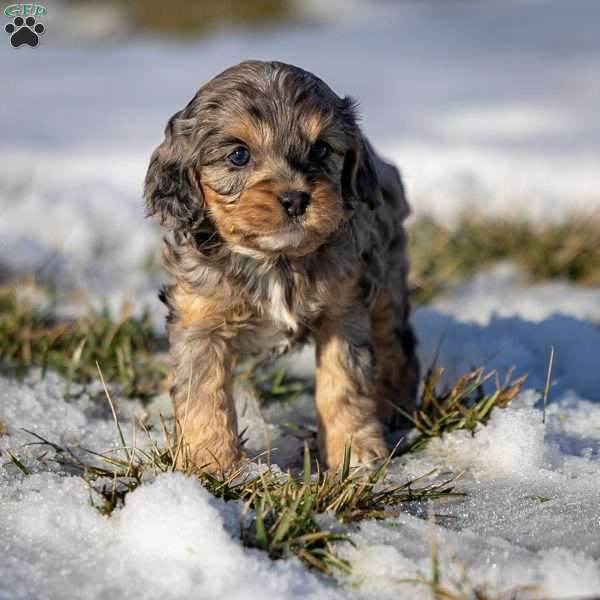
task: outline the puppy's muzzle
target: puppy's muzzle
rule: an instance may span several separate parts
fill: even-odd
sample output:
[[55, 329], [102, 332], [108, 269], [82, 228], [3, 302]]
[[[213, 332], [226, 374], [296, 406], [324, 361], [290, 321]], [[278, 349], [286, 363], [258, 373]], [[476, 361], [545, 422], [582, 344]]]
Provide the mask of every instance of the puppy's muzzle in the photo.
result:
[[284, 209], [290, 217], [295, 217], [302, 216], [306, 211], [310, 203], [311, 197], [308, 192], [296, 190], [290, 190], [280, 194], [279, 198], [280, 202]]

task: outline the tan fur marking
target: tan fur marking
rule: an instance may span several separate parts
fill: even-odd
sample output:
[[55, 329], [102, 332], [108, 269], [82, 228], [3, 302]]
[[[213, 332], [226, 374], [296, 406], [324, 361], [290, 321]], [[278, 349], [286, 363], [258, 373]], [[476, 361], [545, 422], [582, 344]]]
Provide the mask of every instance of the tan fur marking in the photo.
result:
[[381, 425], [377, 417], [377, 408], [371, 381], [358, 381], [348, 366], [348, 347], [338, 327], [329, 330], [319, 331], [317, 335], [316, 404], [319, 429], [319, 446], [322, 457], [331, 468], [336, 468], [342, 463], [346, 446], [351, 444], [351, 454], [352, 464], [368, 464], [387, 455], [387, 447], [384, 440]]
[[311, 113], [302, 117], [301, 124], [302, 130], [311, 143], [314, 143], [319, 137], [321, 133], [329, 124], [330, 120], [319, 113]]
[[222, 315], [222, 299], [219, 297], [208, 297], [186, 292], [180, 286], [174, 296], [175, 296], [175, 304], [179, 312], [182, 326], [187, 327], [204, 323], [211, 323], [213, 327], [225, 321]]
[[204, 468], [217, 474], [227, 470], [241, 458], [237, 429], [237, 420], [232, 394], [232, 371], [235, 364], [235, 354], [228, 346], [228, 340], [236, 335], [236, 323], [248, 321], [248, 312], [243, 310], [243, 303], [226, 302], [223, 295], [208, 297], [195, 294], [179, 284], [171, 292], [172, 303], [178, 314], [178, 335], [183, 337], [181, 342], [171, 338], [171, 351], [176, 372], [177, 386], [173, 387], [171, 394], [175, 410], [178, 437], [185, 450], [179, 457], [181, 467], [188, 458], [196, 468]]
[[[370, 355], [367, 350], [350, 347], [359, 344], [361, 339], [369, 340], [368, 319], [364, 309], [357, 304], [354, 298], [356, 282], [360, 274], [358, 269], [354, 276], [336, 285], [336, 301], [328, 307], [327, 316], [315, 336], [317, 344], [316, 393], [315, 399], [318, 419], [320, 452], [330, 467], [339, 466], [343, 459], [346, 445], [351, 445], [352, 464], [368, 464], [387, 455], [387, 449], [383, 436], [382, 428], [377, 416], [377, 405], [374, 394], [374, 381], [371, 377]], [[354, 360], [364, 361], [359, 369], [353, 369]]]
[[240, 115], [236, 124], [231, 125], [226, 129], [226, 133], [232, 137], [238, 138], [250, 146], [256, 148], [266, 146], [272, 142], [273, 135], [271, 129], [262, 121], [254, 119], [249, 115]]
[[204, 372], [201, 381], [197, 381], [192, 372], [188, 388], [179, 391], [172, 396], [175, 411], [177, 442], [181, 444], [182, 450], [179, 456], [179, 467], [187, 466], [188, 462], [195, 468], [204, 469], [219, 475], [225, 472], [241, 459], [237, 427], [237, 418], [232, 397], [232, 381], [233, 357], [226, 358], [218, 353], [207, 351], [204, 360], [212, 366]]
[[286, 251], [292, 256], [303, 256], [313, 251], [326, 241], [327, 237], [338, 227], [344, 216], [342, 204], [337, 191], [325, 182], [317, 182], [310, 191], [311, 201], [302, 225], [292, 229], [289, 218], [282, 207], [279, 197], [282, 192], [292, 189], [309, 189], [295, 180], [273, 180], [260, 182], [246, 189], [234, 203], [228, 202], [209, 186], [203, 185], [203, 192], [208, 211], [223, 238], [233, 246], [245, 246], [266, 252], [272, 251], [277, 254], [277, 250], [267, 238], [262, 244], [260, 239], [270, 235], [295, 232], [298, 242]]

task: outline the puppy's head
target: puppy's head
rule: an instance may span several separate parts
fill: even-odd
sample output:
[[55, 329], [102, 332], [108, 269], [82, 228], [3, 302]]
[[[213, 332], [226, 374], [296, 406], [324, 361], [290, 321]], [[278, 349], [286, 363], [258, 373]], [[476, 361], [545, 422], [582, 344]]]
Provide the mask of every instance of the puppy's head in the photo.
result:
[[260, 257], [278, 255], [304, 256], [322, 245], [359, 202], [374, 207], [380, 194], [371, 153], [357, 126], [352, 102], [347, 98], [340, 98], [321, 80], [306, 71], [283, 63], [250, 61], [228, 69], [201, 88], [189, 104], [170, 119], [165, 132], [165, 139], [152, 156], [145, 183], [145, 195], [148, 214], [157, 215], [163, 225], [173, 230], [195, 232], [215, 230], [233, 251]]

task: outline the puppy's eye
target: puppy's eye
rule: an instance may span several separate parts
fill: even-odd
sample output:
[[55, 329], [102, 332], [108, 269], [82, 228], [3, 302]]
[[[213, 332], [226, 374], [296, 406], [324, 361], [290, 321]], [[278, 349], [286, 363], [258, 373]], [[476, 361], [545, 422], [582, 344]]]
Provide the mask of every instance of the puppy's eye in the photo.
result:
[[227, 158], [233, 165], [238, 166], [243, 166], [247, 164], [250, 158], [250, 153], [248, 149], [242, 146], [238, 147], [229, 154]]
[[330, 146], [325, 141], [321, 140], [317, 140], [310, 149], [309, 156], [310, 161], [321, 161], [325, 159], [328, 155], [330, 150]]

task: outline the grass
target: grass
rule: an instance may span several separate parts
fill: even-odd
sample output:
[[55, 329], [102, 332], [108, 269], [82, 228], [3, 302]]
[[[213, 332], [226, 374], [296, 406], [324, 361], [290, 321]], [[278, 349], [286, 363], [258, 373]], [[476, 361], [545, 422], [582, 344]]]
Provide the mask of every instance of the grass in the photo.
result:
[[[476, 368], [460, 377], [453, 385], [444, 387], [441, 383], [445, 369], [432, 365], [425, 374], [417, 409], [407, 412], [394, 405], [405, 419], [408, 426], [413, 428], [418, 433], [410, 441], [398, 449], [397, 455], [424, 449], [431, 439], [462, 429], [474, 432], [478, 425], [486, 425], [494, 408], [505, 408], [521, 390], [527, 378], [526, 374], [516, 377], [510, 371], [502, 381], [496, 371], [487, 371], [482, 367]], [[238, 377], [251, 383], [259, 401], [263, 403], [274, 402], [292, 403], [302, 393], [310, 389], [305, 381], [291, 377], [282, 369], [270, 370], [263, 365], [257, 370], [251, 366], [239, 373]], [[546, 398], [550, 387], [551, 363], [543, 397]], [[316, 435], [315, 431], [309, 430], [312, 436]], [[494, 384], [490, 390], [489, 382]]]
[[[139, 317], [133, 316], [130, 307], [125, 306], [118, 320], [113, 319], [107, 310], [96, 311], [90, 310], [80, 319], [59, 319], [53, 313], [52, 308], [42, 310], [21, 293], [18, 285], [0, 287], [0, 360], [5, 368], [20, 376], [33, 366], [42, 367], [44, 374], [48, 368], [54, 370], [73, 382], [88, 383], [98, 378], [96, 363], [101, 364], [106, 381], [119, 384], [125, 395], [147, 398], [157, 394], [170, 369], [168, 361], [157, 359], [154, 350], [166, 348], [166, 340], [153, 332], [148, 311]], [[237, 379], [250, 383], [260, 403], [267, 404], [273, 402], [292, 402], [310, 387], [305, 382], [292, 378], [282, 369], [274, 370], [267, 365], [250, 362], [237, 375]], [[47, 289], [33, 288], [41, 295], [48, 296]]]
[[[393, 517], [399, 513], [394, 508], [406, 502], [428, 500], [460, 494], [454, 490], [454, 479], [420, 486], [414, 484], [434, 473], [429, 473], [422, 478], [398, 485], [387, 485], [385, 481], [390, 461], [386, 461], [373, 472], [349, 468], [349, 451], [344, 465], [339, 472], [322, 472], [317, 468], [316, 473], [312, 473], [310, 452], [305, 444], [303, 478], [296, 478], [289, 474], [267, 483], [262, 476], [251, 488], [247, 504], [255, 510], [254, 521], [247, 530], [247, 542], [268, 552], [272, 558], [289, 555], [290, 550], [311, 566], [326, 572], [331, 565], [347, 570], [336, 560], [328, 543], [347, 539], [333, 532], [320, 529], [314, 515], [328, 513], [333, 515], [342, 523], [356, 522], [366, 519], [383, 519]], [[304, 547], [304, 541], [317, 542], [317, 547]]]
[[291, 0], [228, 0], [217, 2], [213, 0], [198, 0], [180, 5], [175, 5], [159, 0], [133, 0], [128, 7], [128, 11], [136, 25], [146, 29], [168, 34], [192, 34], [205, 31], [218, 26], [229, 25], [262, 26], [281, 21], [291, 18], [293, 6]]
[[558, 224], [535, 224], [525, 220], [469, 214], [463, 216], [454, 227], [448, 227], [429, 217], [420, 217], [409, 226], [409, 254], [411, 258], [411, 283], [414, 290], [413, 296], [417, 303], [427, 302], [450, 286], [461, 282], [483, 268], [500, 261], [511, 261], [517, 264], [531, 281], [554, 279], [559, 278], [585, 285], [600, 285], [600, 215], [574, 216]]
[[[342, 532], [320, 526], [319, 514], [332, 514], [341, 523], [394, 517], [406, 502], [426, 502], [458, 494], [454, 480], [436, 481], [433, 473], [400, 485], [388, 483], [389, 460], [373, 471], [351, 470], [348, 457], [340, 472], [324, 472], [315, 466], [305, 445], [304, 466], [300, 474], [284, 473], [264, 465], [259, 471], [243, 467], [223, 478], [188, 468], [212, 494], [226, 501], [238, 501], [244, 505], [239, 537], [245, 545], [261, 549], [274, 559], [295, 555], [308, 566], [328, 574], [334, 569], [349, 573], [350, 565], [338, 556], [335, 545], [350, 542]], [[127, 395], [154, 396], [169, 367], [155, 358], [154, 351], [164, 342], [152, 333], [148, 314], [135, 318], [127, 308], [116, 321], [105, 311], [92, 311], [77, 320], [61, 320], [20, 297], [15, 287], [0, 288], [0, 360], [18, 373], [33, 365], [54, 369], [72, 381], [84, 383], [97, 379], [97, 363], [101, 364], [106, 382], [118, 382]], [[559, 277], [590, 285], [600, 283], [600, 248], [593, 242], [600, 238], [600, 225], [597, 218], [563, 226], [536, 227], [532, 225], [472, 216], [463, 218], [453, 231], [424, 218], [411, 225], [411, 251], [417, 300], [426, 301], [446, 287], [499, 260], [514, 259], [532, 280]], [[82, 477], [90, 485], [90, 502], [107, 517], [126, 502], [127, 495], [150, 476], [174, 470], [181, 447], [175, 447], [164, 422], [161, 443], [139, 422], [148, 442], [143, 446], [127, 446], [111, 401], [120, 444], [117, 454], [64, 448], [30, 431], [37, 445], [53, 449], [53, 459], [67, 470]], [[432, 439], [457, 430], [475, 431], [480, 424], [485, 425], [494, 409], [506, 407], [521, 389], [525, 378], [508, 376], [504, 381], [480, 368], [466, 374], [450, 387], [441, 387], [442, 369], [433, 367], [426, 373], [419, 409], [404, 415], [417, 432], [401, 452], [421, 451]], [[306, 384], [287, 376], [285, 371], [251, 367], [237, 376], [250, 381], [262, 402], [293, 402], [306, 388]], [[442, 585], [436, 553], [431, 575], [414, 582], [429, 586], [434, 598], [489, 598], [482, 592], [459, 596]], [[5, 451], [10, 463], [26, 477], [34, 469], [13, 452]], [[0, 423], [0, 435], [7, 433]]]
[[[218, 477], [189, 465], [183, 448], [175, 444], [166, 423], [162, 421], [162, 440], [160, 444], [143, 423], [138, 421], [136, 427], [143, 431], [146, 444], [128, 445], [123, 432], [103, 374], [93, 353], [82, 362], [80, 350], [76, 369], [69, 367], [75, 359], [72, 355], [57, 364], [66, 366], [71, 376], [91, 378], [91, 360], [99, 373], [113, 416], [119, 444], [118, 450], [109, 453], [83, 449], [75, 450], [61, 446], [33, 432], [28, 432], [34, 439], [33, 444], [45, 447], [40, 459], [56, 461], [67, 472], [81, 476], [90, 486], [90, 503], [102, 514], [108, 517], [126, 502], [129, 493], [158, 474], [174, 471], [180, 454], [184, 454], [184, 471], [197, 478], [213, 495], [226, 501], [237, 501], [243, 505], [239, 536], [244, 545], [262, 550], [274, 559], [296, 556], [308, 567], [326, 574], [336, 571], [351, 574], [351, 565], [337, 554], [338, 545], [351, 542], [340, 525], [371, 519], [387, 519], [397, 516], [405, 503], [428, 502], [462, 495], [455, 487], [457, 477], [439, 481], [435, 471], [401, 484], [390, 483], [388, 475], [391, 457], [374, 470], [351, 469], [349, 451], [339, 472], [323, 472], [314, 462], [305, 443], [303, 469], [299, 474], [285, 473], [266, 465], [251, 469], [244, 465], [226, 476]], [[405, 416], [419, 433], [402, 452], [421, 450], [433, 438], [460, 429], [474, 431], [478, 424], [485, 424], [494, 408], [507, 406], [521, 388], [524, 378], [507, 378], [502, 384], [496, 376], [496, 391], [486, 392], [483, 387], [495, 375], [476, 368], [447, 389], [440, 388], [441, 369], [431, 368], [426, 376], [419, 410]], [[88, 341], [56, 342], [63, 335], [69, 340], [78, 332], [98, 329], [93, 319], [83, 326], [79, 321], [67, 325], [68, 334], [57, 324], [40, 315], [33, 316], [26, 311], [22, 318], [27, 332], [22, 334], [31, 346], [32, 357], [38, 350], [33, 333], [39, 330], [53, 342], [44, 344], [45, 352], [83, 347]], [[287, 377], [284, 371], [270, 372], [263, 366], [257, 370], [250, 368], [241, 374], [254, 385], [263, 401], [283, 400], [292, 402], [304, 389], [304, 384]], [[430, 586], [434, 598], [489, 598], [481, 593], [477, 596], [453, 595], [438, 579], [421, 578], [413, 583]], [[35, 469], [11, 451], [5, 451], [10, 464], [26, 477]], [[93, 340], [110, 340], [100, 347], [109, 348], [123, 323], [119, 321], [107, 328], [114, 334], [109, 338], [99, 334]], [[331, 514], [340, 524], [339, 528], [324, 526], [318, 515]], [[118, 376], [118, 362], [108, 371]], [[135, 345], [134, 349], [142, 348], [143, 356], [148, 352], [145, 345]], [[8, 311], [15, 309], [13, 299]], [[54, 450], [49, 459], [47, 449]]]
[[[315, 469], [308, 448], [305, 443], [303, 470], [300, 474], [285, 473], [265, 465], [253, 470], [244, 465], [226, 476], [218, 477], [189, 464], [183, 446], [175, 444], [166, 423], [162, 421], [162, 441], [160, 445], [142, 422], [136, 422], [145, 434], [145, 446], [127, 444], [113, 403], [101, 371], [97, 366], [112, 412], [119, 443], [118, 451], [107, 453], [85, 450], [76, 451], [58, 445], [33, 432], [34, 443], [54, 450], [53, 459], [67, 471], [81, 476], [90, 486], [90, 502], [103, 514], [107, 516], [126, 502], [126, 495], [151, 477], [173, 471], [183, 452], [183, 470], [198, 479], [214, 495], [226, 501], [239, 501], [244, 505], [240, 533], [242, 544], [266, 551], [273, 560], [295, 555], [309, 567], [329, 574], [333, 568], [348, 573], [351, 566], [337, 555], [334, 544], [349, 541], [345, 534], [320, 526], [318, 515], [331, 514], [341, 523], [352, 523], [368, 519], [385, 519], [396, 516], [405, 502], [424, 502], [461, 495], [455, 488], [456, 478], [440, 481], [434, 479], [434, 472], [401, 484], [389, 484], [387, 476], [392, 456], [374, 470], [350, 469], [350, 452], [346, 452], [344, 463], [338, 472], [323, 472], [317, 463]], [[431, 368], [427, 374], [420, 408], [407, 416], [419, 434], [403, 451], [421, 450], [433, 438], [460, 429], [474, 431], [478, 424], [485, 424], [494, 408], [507, 406], [521, 388], [524, 378], [513, 379], [509, 376], [502, 384], [496, 377], [496, 390], [487, 394], [483, 387], [495, 374], [476, 369], [460, 378], [451, 388], [440, 390], [441, 369]], [[6, 452], [10, 463], [27, 476], [33, 469], [11, 452]], [[269, 381], [281, 386], [286, 377], [277, 371]]]
[[[444, 389], [439, 383], [445, 370], [433, 366], [427, 372], [424, 379], [419, 406], [411, 413], [401, 411], [419, 434], [409, 442], [404, 451], [421, 451], [431, 439], [459, 430], [475, 431], [478, 426], [486, 424], [494, 408], [505, 408], [521, 390], [526, 379], [526, 375], [515, 378], [509, 372], [503, 382], [495, 371], [486, 372], [483, 368], [477, 368], [459, 378], [455, 384]], [[495, 385], [493, 391], [486, 391], [486, 383], [493, 379]]]
[[282, 368], [273, 369], [269, 364], [250, 362], [241, 369], [237, 375], [236, 380], [239, 382], [246, 382], [250, 384], [256, 397], [261, 404], [278, 403], [284, 403], [289, 404], [294, 402], [301, 394], [310, 390], [310, 387], [305, 380], [291, 376]]
[[[344, 534], [319, 526], [317, 515], [327, 513], [334, 515], [340, 523], [357, 522], [367, 518], [384, 519], [398, 515], [397, 507], [406, 502], [425, 501], [460, 495], [454, 488], [454, 479], [424, 483], [434, 472], [403, 484], [389, 485], [385, 481], [391, 459], [386, 460], [375, 470], [351, 469], [349, 450], [340, 472], [322, 472], [318, 466], [313, 470], [310, 452], [305, 444], [303, 471], [298, 476], [263, 465], [261, 469], [248, 470], [248, 465], [243, 465], [225, 477], [220, 478], [190, 466], [184, 466], [184, 471], [197, 478], [213, 495], [226, 501], [240, 501], [243, 505], [240, 535], [243, 545], [261, 549], [274, 559], [295, 555], [309, 567], [329, 574], [333, 568], [349, 573], [349, 564], [336, 555], [334, 542], [350, 542]], [[90, 503], [107, 517], [117, 508], [125, 504], [127, 494], [146, 482], [148, 473], [154, 475], [174, 471], [180, 449], [174, 442], [163, 422], [163, 444], [159, 445], [141, 422], [137, 424], [146, 433], [147, 446], [126, 446], [120, 425], [114, 414], [117, 433], [120, 441], [119, 453], [100, 453], [90, 450], [75, 451], [52, 442], [34, 432], [27, 431], [35, 439], [31, 444], [54, 450], [52, 459], [66, 470], [83, 478], [90, 485]], [[12, 453], [7, 452], [10, 462], [26, 476], [32, 471]], [[107, 391], [110, 406], [115, 409]], [[47, 459], [47, 450], [41, 455]]]
[[112, 319], [107, 310], [97, 311], [90, 310], [86, 315], [78, 319], [65, 320], [57, 319], [50, 310], [39, 309], [31, 301], [22, 298], [15, 286], [0, 288], [0, 362], [21, 376], [30, 366], [41, 366], [44, 373], [49, 367], [74, 382], [87, 383], [97, 378], [96, 361], [101, 363], [107, 380], [119, 383], [127, 396], [148, 397], [157, 393], [160, 385], [168, 371], [168, 365], [154, 357], [154, 352], [162, 342], [153, 334], [148, 312], [140, 317], [132, 316], [131, 307], [125, 307], [117, 320]]

